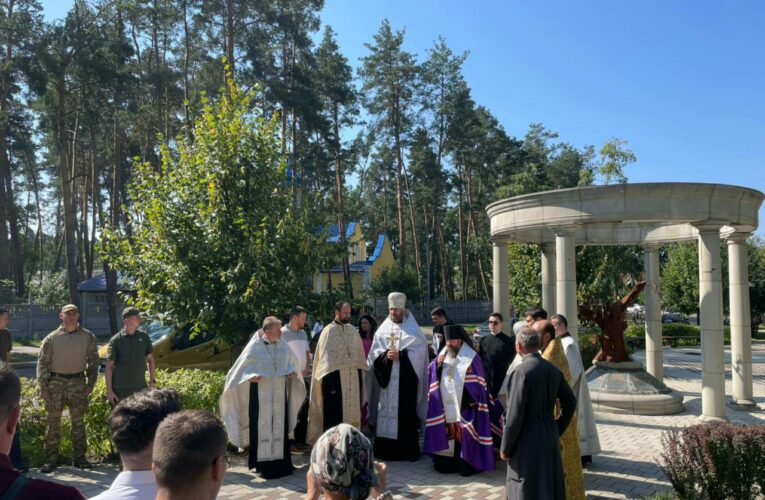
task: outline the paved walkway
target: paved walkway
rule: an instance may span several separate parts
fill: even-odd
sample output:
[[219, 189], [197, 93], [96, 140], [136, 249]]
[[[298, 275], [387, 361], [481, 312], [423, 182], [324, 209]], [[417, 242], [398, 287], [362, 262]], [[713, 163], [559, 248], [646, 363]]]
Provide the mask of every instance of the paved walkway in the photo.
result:
[[[596, 413], [603, 454], [594, 457], [594, 463], [585, 470], [585, 482], [588, 498], [640, 498], [671, 489], [656, 462], [661, 449], [660, 438], [665, 430], [697, 423], [701, 410], [700, 390], [701, 358], [698, 348], [666, 348], [664, 352], [665, 366], [665, 383], [685, 395], [686, 412], [673, 416], [637, 416]], [[498, 470], [469, 478], [463, 478], [457, 475], [439, 475], [432, 470], [430, 459], [426, 457], [415, 463], [390, 463], [388, 476], [389, 484], [397, 498], [418, 500], [431, 498], [440, 500], [478, 498], [489, 500], [504, 498], [504, 464], [498, 462]], [[305, 494], [305, 464], [308, 457], [292, 455], [296, 466], [301, 468], [290, 477], [276, 481], [263, 481], [248, 472], [242, 457], [235, 457], [219, 497], [223, 499], [299, 499]], [[88, 496], [95, 495], [108, 486], [117, 472], [115, 467], [99, 466], [91, 471], [81, 471], [65, 467], [60, 468], [54, 476], [56, 480], [79, 487]], [[749, 413], [727, 408], [728, 417], [732, 422], [765, 424], [765, 346], [761, 343], [754, 346], [754, 395], [761, 409]], [[731, 393], [730, 369], [729, 363], [726, 378], [726, 392]], [[640, 351], [635, 354], [636, 359], [644, 361], [644, 353]], [[730, 352], [726, 350], [726, 362], [730, 363]]]

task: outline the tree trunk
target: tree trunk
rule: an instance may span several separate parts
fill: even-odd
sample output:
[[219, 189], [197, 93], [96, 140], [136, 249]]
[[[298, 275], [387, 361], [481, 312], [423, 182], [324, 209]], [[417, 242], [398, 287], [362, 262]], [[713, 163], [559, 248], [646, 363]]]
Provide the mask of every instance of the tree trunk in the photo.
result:
[[443, 235], [442, 227], [438, 217], [438, 212], [436, 208], [434, 211], [434, 226], [437, 239], [437, 244], [439, 255], [439, 265], [441, 272], [441, 283], [444, 296], [449, 300], [454, 300], [454, 290], [448, 256]]
[[[234, 15], [233, 0], [225, 0], [226, 16], [226, 52], [227, 62], [229, 66], [229, 72], [232, 77], [235, 75], [234, 43]], [[228, 83], [226, 83], [226, 87], [228, 88]]]
[[184, 123], [188, 133], [191, 132], [192, 125], [190, 116], [189, 103], [190, 97], [189, 74], [190, 42], [189, 35], [188, 12], [188, 1], [184, 0], [182, 3], [183, 15], [183, 26], [184, 48], [183, 64], [182, 65], [184, 89]]
[[462, 301], [467, 300], [467, 283], [468, 275], [466, 265], [465, 247], [464, 232], [463, 228], [464, 224], [463, 207], [463, 192], [461, 168], [462, 167], [458, 166], [459, 178], [458, 201], [458, 234], [459, 242], [460, 264], [462, 295]]
[[77, 266], [76, 235], [77, 229], [76, 207], [73, 202], [72, 183], [69, 158], [69, 145], [66, 134], [67, 129], [66, 118], [66, 89], [65, 66], [62, 65], [58, 74], [57, 103], [57, 138], [59, 153], [59, 162], [58, 166], [64, 218], [64, 234], [68, 289], [70, 302], [79, 306], [80, 301], [77, 289], [80, 275]]
[[406, 265], [406, 239], [405, 224], [403, 202], [403, 193], [402, 178], [403, 162], [400, 141], [398, 133], [396, 135], [396, 161], [397, 165], [396, 172], [396, 192], [397, 214], [397, 218], [399, 242], [399, 262], [401, 266]]
[[44, 236], [41, 205], [40, 202], [40, 191], [36, 168], [35, 164], [30, 157], [29, 152], [26, 152], [26, 157], [29, 173], [34, 195], [37, 219], [37, 238], [39, 241], [39, 263], [38, 261], [39, 277], [40, 283], [42, 283], [43, 277], [44, 245]]
[[341, 248], [343, 249], [342, 260], [342, 265], [345, 290], [349, 299], [353, 298], [353, 288], [351, 276], [348, 252], [348, 243], [346, 237], [344, 206], [344, 179], [341, 166], [340, 155], [339, 116], [339, 106], [337, 102], [332, 102], [333, 131], [333, 140], [331, 145], [334, 154], [335, 172], [335, 189], [338, 224]]
[[[18, 217], [13, 189], [13, 178], [8, 149], [7, 135], [8, 131], [7, 117], [9, 106], [10, 87], [12, 83], [9, 72], [4, 69], [12, 64], [14, 46], [13, 29], [7, 31], [6, 45], [0, 82], [0, 145], [0, 256], [10, 256], [10, 259], [3, 258], [6, 264], [0, 263], [0, 279], [9, 278], [14, 279], [17, 296], [26, 296], [24, 270], [24, 257], [20, 243], [18, 224]], [[10, 20], [13, 16], [14, 1], [9, 1], [7, 5], [6, 19]]]
[[[405, 166], [404, 167], [404, 177], [405, 187], [407, 194], [409, 208], [411, 227], [412, 225], [412, 244], [414, 249], [415, 261], [415, 265], [417, 276], [418, 287], [422, 293], [421, 268], [421, 264], [420, 247], [417, 227], [414, 210], [414, 203], [409, 184], [408, 177]], [[424, 294], [420, 293], [421, 297]]]

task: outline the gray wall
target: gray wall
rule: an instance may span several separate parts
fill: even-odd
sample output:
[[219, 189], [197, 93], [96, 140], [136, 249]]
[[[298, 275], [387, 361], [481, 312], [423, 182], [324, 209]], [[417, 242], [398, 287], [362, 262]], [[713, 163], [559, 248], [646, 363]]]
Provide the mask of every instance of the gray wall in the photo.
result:
[[[61, 305], [18, 304], [0, 305], [10, 311], [11, 317], [9, 328], [14, 338], [32, 338], [41, 339], [60, 325], [59, 313]], [[80, 321], [82, 326], [92, 331], [96, 336], [107, 337], [114, 333], [110, 331], [108, 312], [105, 293], [81, 293], [81, 316]], [[124, 306], [118, 299], [117, 304], [117, 312], [118, 324], [122, 325], [119, 313]]]

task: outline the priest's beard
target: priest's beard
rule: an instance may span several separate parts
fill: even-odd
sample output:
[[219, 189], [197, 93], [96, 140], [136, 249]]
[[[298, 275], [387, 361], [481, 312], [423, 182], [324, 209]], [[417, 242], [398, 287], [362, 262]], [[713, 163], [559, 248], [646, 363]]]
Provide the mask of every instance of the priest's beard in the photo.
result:
[[449, 345], [447, 345], [447, 355], [453, 358], [457, 356], [459, 350]]
[[340, 320], [342, 324], [346, 324], [350, 323], [350, 318], [341, 318], [341, 320]]

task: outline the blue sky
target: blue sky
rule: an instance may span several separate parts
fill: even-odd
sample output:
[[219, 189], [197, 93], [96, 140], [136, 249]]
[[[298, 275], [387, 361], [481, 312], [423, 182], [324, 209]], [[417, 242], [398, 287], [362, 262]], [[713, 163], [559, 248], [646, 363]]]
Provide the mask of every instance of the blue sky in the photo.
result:
[[[522, 136], [530, 123], [540, 122], [576, 146], [592, 144], [598, 147], [614, 136], [626, 140], [638, 159], [626, 172], [630, 182], [688, 181], [736, 184], [765, 191], [765, 2], [757, 0], [726, 2], [708, 0], [572, 1], [416, 0], [327, 0], [321, 20], [335, 29], [341, 49], [353, 65], [367, 53], [363, 43], [369, 42], [386, 16], [395, 29], [406, 29], [406, 48], [422, 57], [440, 34], [455, 52], [470, 51], [464, 70], [476, 102], [490, 108], [511, 135]], [[68, 0], [45, 0], [44, 5], [48, 19], [62, 17], [72, 2]], [[760, 222], [765, 225], [765, 209], [760, 210]]]

